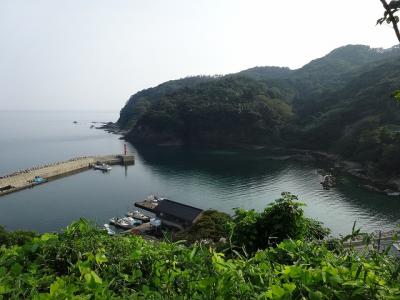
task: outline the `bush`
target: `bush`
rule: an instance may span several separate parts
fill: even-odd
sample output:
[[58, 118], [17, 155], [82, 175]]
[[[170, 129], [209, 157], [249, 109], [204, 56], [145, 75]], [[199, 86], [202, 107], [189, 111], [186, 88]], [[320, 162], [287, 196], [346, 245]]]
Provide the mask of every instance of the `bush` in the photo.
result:
[[306, 218], [305, 219], [302, 207], [306, 204], [297, 201], [298, 197], [285, 191], [281, 197], [267, 207], [262, 213], [258, 213], [253, 210], [247, 211], [240, 209], [236, 209], [233, 219], [233, 231], [232, 240], [235, 245], [244, 246], [248, 252], [252, 252], [269, 247], [286, 239], [300, 239], [307, 238], [308, 240], [317, 239], [322, 239], [329, 234], [329, 229], [323, 227], [321, 222]]
[[187, 247], [177, 243], [153, 242], [134, 236], [109, 236], [86, 221], [82, 220], [72, 224], [61, 234], [44, 234], [27, 241], [23, 245], [5, 246], [0, 247], [0, 299], [398, 299], [400, 295], [399, 284], [399, 264], [388, 255], [372, 252], [366, 257], [350, 249], [332, 252], [323, 243], [288, 240], [283, 241], [274, 248], [264, 249], [248, 259], [238, 255], [227, 259], [223, 253], [217, 252], [211, 247], [197, 244]]
[[0, 225], [0, 246], [3, 245], [9, 246], [16, 245], [22, 245], [29, 241], [34, 237], [36, 236], [36, 233], [29, 231], [21, 231], [7, 232], [4, 228], [4, 227]]

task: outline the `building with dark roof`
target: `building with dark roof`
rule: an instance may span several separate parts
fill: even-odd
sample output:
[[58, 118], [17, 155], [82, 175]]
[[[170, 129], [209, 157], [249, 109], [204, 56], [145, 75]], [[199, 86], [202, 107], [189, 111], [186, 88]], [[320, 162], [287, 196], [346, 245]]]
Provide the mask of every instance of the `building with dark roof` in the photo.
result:
[[180, 229], [183, 229], [190, 226], [196, 222], [200, 216], [202, 214], [203, 210], [184, 204], [173, 201], [172, 200], [164, 199], [158, 203], [158, 205], [154, 208], [154, 212], [159, 219], [166, 225], [173, 226]]

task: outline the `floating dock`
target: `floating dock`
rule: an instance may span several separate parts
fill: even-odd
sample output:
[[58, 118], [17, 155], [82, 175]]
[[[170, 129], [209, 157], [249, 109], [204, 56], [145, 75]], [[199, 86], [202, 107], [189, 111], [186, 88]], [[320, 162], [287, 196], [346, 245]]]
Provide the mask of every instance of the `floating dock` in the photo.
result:
[[[134, 155], [107, 155], [105, 156], [91, 156], [74, 158], [67, 161], [59, 162], [29, 169], [15, 172], [12, 174], [4, 176], [0, 176], [0, 196], [12, 193], [23, 189], [30, 188], [42, 183], [87, 170], [94, 164], [97, 162], [105, 163], [111, 165], [121, 164], [124, 165], [130, 165], [134, 164]], [[41, 178], [44, 180], [36, 183], [35, 178]]]

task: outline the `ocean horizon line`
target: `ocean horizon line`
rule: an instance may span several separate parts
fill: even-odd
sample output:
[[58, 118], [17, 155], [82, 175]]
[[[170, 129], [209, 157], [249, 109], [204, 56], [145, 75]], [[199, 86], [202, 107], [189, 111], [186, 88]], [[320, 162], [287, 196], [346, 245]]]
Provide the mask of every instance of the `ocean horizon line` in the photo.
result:
[[45, 113], [60, 112], [64, 112], [83, 113], [93, 112], [98, 113], [119, 113], [120, 110], [119, 109], [113, 110], [88, 110], [86, 109], [82, 110], [62, 109], [52, 109], [48, 110], [44, 109], [0, 109], [0, 112], [33, 112], [31, 113], [40, 112]]

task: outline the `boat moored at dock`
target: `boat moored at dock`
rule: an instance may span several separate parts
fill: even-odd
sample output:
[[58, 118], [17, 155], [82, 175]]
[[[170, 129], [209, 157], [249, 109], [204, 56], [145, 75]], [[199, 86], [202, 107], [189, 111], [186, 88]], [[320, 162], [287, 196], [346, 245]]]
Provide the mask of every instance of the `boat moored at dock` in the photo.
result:
[[139, 211], [137, 210], [133, 211], [130, 211], [126, 213], [127, 218], [128, 217], [131, 217], [135, 219], [140, 220], [143, 222], [148, 222], [150, 221], [150, 217], [145, 215]]
[[105, 163], [104, 163], [97, 161], [96, 163], [92, 165], [92, 168], [96, 170], [100, 170], [104, 172], [107, 172], [111, 170], [112, 168], [112, 167]]
[[125, 217], [121, 218], [115, 217], [116, 218], [111, 218], [109, 221], [110, 224], [116, 227], [118, 227], [124, 229], [131, 229], [137, 226], [142, 224], [142, 221], [134, 219], [135, 218], [129, 217]]

